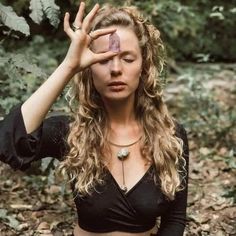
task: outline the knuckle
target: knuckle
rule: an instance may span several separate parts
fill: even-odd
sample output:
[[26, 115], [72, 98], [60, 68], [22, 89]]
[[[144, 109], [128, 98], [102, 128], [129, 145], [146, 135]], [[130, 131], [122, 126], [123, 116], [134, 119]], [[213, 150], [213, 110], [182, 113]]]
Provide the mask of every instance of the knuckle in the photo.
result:
[[94, 31], [92, 31], [93, 38], [97, 38], [98, 37], [98, 33]]

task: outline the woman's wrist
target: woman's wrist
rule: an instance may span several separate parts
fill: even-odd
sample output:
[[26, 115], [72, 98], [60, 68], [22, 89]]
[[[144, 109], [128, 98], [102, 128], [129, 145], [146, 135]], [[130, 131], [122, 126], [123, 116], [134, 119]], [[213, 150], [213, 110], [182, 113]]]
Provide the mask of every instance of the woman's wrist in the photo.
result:
[[68, 73], [72, 75], [70, 76], [73, 76], [80, 71], [78, 67], [73, 66], [71, 63], [66, 60], [64, 60], [60, 65], [60, 67], [62, 67], [64, 71]]

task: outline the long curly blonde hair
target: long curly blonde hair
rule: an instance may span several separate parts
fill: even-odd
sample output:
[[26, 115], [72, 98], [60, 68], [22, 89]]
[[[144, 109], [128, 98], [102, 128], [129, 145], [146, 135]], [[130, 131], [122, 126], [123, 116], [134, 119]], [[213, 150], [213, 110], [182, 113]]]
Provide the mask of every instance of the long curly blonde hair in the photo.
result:
[[[167, 108], [163, 100], [162, 89], [160, 74], [163, 69], [164, 63], [164, 47], [160, 37], [160, 32], [142, 16], [140, 12], [134, 7], [126, 6], [116, 8], [106, 5], [99, 10], [93, 24], [93, 30], [115, 25], [129, 27], [134, 31], [139, 41], [143, 60], [141, 77], [139, 86], [136, 92], [135, 101], [135, 107], [136, 117], [143, 129], [144, 133], [141, 143], [141, 152], [143, 156], [148, 161], [154, 164], [155, 172], [154, 178], [155, 182], [160, 184], [162, 191], [169, 200], [173, 200], [176, 192], [182, 189], [182, 182], [184, 174], [180, 174], [186, 171], [184, 167], [185, 161], [182, 156], [183, 150], [183, 141], [175, 135], [175, 122], [168, 112]], [[100, 95], [97, 93], [93, 84], [90, 68], [88, 68], [77, 74], [73, 81], [72, 94], [70, 105], [73, 111], [74, 120], [70, 125], [70, 129], [67, 141], [69, 149], [64, 161], [60, 164], [60, 170], [68, 176], [75, 184], [75, 190], [82, 195], [91, 194], [97, 184], [104, 184], [104, 164], [101, 157], [104, 156], [104, 150], [107, 150], [106, 136], [108, 132], [108, 121], [106, 112]]]

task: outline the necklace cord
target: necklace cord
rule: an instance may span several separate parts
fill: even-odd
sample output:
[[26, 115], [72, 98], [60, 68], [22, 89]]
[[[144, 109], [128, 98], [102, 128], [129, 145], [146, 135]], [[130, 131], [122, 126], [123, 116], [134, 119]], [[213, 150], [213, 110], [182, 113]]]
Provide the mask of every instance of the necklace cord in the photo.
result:
[[135, 144], [141, 140], [142, 136], [140, 136], [139, 139], [129, 144], [125, 145], [116, 144], [110, 141], [107, 141], [112, 145], [118, 147], [129, 147]]

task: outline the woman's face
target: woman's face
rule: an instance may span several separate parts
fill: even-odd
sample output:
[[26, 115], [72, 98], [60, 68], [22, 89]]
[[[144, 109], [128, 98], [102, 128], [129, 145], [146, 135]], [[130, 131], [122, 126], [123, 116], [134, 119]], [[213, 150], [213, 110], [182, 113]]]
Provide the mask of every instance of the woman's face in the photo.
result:
[[[103, 100], [121, 100], [130, 98], [134, 99], [135, 92], [138, 87], [141, 73], [142, 69], [142, 59], [141, 50], [139, 46], [138, 39], [134, 32], [129, 28], [115, 26], [116, 29], [116, 33], [119, 37], [120, 43], [120, 50], [118, 54], [111, 59], [97, 63], [91, 66], [93, 81], [95, 87], [97, 91], [101, 96]], [[109, 47], [109, 39], [110, 35], [104, 35], [93, 41], [92, 49], [95, 53], [99, 53], [108, 51]]]

